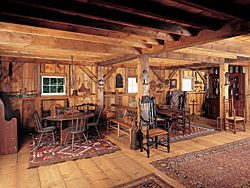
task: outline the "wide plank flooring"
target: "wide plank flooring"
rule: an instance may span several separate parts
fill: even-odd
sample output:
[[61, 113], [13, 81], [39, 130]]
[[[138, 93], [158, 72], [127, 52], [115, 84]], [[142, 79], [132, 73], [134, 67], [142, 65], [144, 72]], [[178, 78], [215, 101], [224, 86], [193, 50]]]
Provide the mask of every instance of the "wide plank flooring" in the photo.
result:
[[86, 187], [101, 188], [110, 187], [133, 180], [154, 172], [156, 173], [175, 187], [183, 187], [178, 182], [168, 177], [164, 174], [152, 167], [149, 163], [156, 160], [208, 148], [243, 139], [250, 137], [250, 125], [247, 125], [247, 132], [238, 132], [236, 135], [231, 132], [221, 132], [209, 135], [171, 144], [171, 152], [167, 153], [165, 148], [159, 147], [159, 149], [152, 148], [151, 151], [150, 158], [146, 158], [146, 152], [142, 152], [131, 150], [128, 148], [129, 142], [127, 135], [122, 135], [118, 139], [115, 131], [111, 131], [106, 135], [105, 130], [103, 133], [106, 137], [118, 145], [122, 149], [114, 153], [104, 155], [87, 159], [82, 159], [74, 161], [70, 161], [53, 165], [40, 167], [32, 169], [28, 169], [29, 151], [29, 139], [24, 143], [17, 154], [5, 155], [0, 156], [0, 188], [17, 187], [33, 187], [40, 188], [59, 187], [61, 188], [66, 187], [73, 188]]

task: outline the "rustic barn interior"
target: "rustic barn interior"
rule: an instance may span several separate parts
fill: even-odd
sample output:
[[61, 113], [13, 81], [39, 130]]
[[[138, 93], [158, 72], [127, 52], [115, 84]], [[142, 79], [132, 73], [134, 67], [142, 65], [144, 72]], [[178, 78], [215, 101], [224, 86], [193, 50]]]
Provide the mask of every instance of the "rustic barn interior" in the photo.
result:
[[[0, 12], [0, 85], [1, 99], [9, 102], [0, 102], [0, 187], [111, 187], [134, 180], [154, 172], [174, 187], [185, 187], [181, 183], [153, 167], [149, 162], [180, 155], [229, 143], [250, 137], [250, 103], [249, 99], [250, 61], [250, 1], [236, 0], [205, 0], [201, 1], [191, 0], [135, 0], [131, 1], [99, 0], [62, 0], [58, 1], [10, 0], [1, 0]], [[29, 168], [30, 146], [31, 135], [37, 132], [34, 111], [42, 118], [54, 115], [56, 106], [67, 107], [76, 107], [83, 104], [94, 104], [102, 109], [100, 125], [98, 127], [100, 134], [116, 144], [121, 150], [109, 154], [33, 168]], [[191, 123], [217, 130], [217, 133], [178, 142], [170, 143], [170, 152], [164, 147], [150, 148], [150, 157], [136, 148], [131, 148], [131, 142], [135, 142], [131, 130], [139, 129], [140, 116], [138, 102], [145, 96], [154, 97], [157, 108], [166, 109], [170, 105], [168, 96], [175, 91], [186, 91], [186, 109], [189, 109]], [[236, 107], [243, 110], [238, 116], [243, 117], [246, 124], [245, 130], [231, 130], [226, 123], [225, 99], [233, 98]], [[133, 118], [122, 117], [125, 123], [119, 125], [124, 129], [118, 138], [119, 122], [112, 121], [109, 132], [106, 128], [119, 109], [134, 112]], [[56, 84], [51, 84], [54, 79]]]

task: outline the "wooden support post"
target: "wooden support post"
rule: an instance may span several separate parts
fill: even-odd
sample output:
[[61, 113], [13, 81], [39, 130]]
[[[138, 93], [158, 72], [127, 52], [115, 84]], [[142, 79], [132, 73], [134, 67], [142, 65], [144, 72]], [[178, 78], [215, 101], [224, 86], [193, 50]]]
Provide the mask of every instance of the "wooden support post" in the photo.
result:
[[179, 90], [182, 91], [182, 83], [183, 85], [182, 81], [183, 83], [183, 77], [184, 73], [183, 70], [179, 70]]
[[[137, 102], [138, 104], [139, 98], [141, 101], [143, 95], [144, 96], [149, 96], [149, 84], [145, 85], [141, 85], [143, 84], [142, 75], [143, 75], [143, 71], [147, 71], [147, 78], [148, 80], [149, 68], [149, 60], [148, 56], [144, 55], [142, 56], [138, 56], [137, 74], [138, 86]], [[138, 110], [138, 124], [140, 119], [139, 107]]]
[[249, 67], [244, 67], [245, 77], [245, 89], [244, 87], [245, 91], [245, 113], [246, 121], [249, 121], [250, 120], [249, 115], [250, 117], [249, 109], [249, 105], [250, 107], [249, 102], [249, 80], [250, 82], [249, 73], [249, 69], [250, 71]]
[[41, 92], [41, 77], [40, 72], [41, 74], [41, 64], [37, 64], [37, 92], [40, 96]]
[[[96, 86], [97, 84], [96, 91], [97, 94], [96, 99], [96, 103], [99, 107], [103, 108], [104, 100], [104, 91], [103, 93], [104, 89], [103, 86], [99, 86], [98, 83], [98, 81], [97, 81]], [[98, 79], [96, 80], [101, 80], [103, 79], [103, 67], [97, 66], [96, 69], [97, 73], [97, 77]]]
[[166, 104], [166, 83], [165, 85], [166, 75], [165, 70], [163, 70], [163, 80], [164, 78], [163, 87], [163, 99], [162, 100], [163, 104]]
[[[219, 78], [220, 82], [219, 80], [220, 86], [220, 117], [224, 117], [224, 97], [228, 99], [229, 98], [228, 87], [230, 86], [225, 86], [225, 73], [228, 72], [228, 64], [222, 64], [220, 65], [220, 69], [219, 73], [220, 72]], [[228, 127], [225, 128], [228, 129]]]

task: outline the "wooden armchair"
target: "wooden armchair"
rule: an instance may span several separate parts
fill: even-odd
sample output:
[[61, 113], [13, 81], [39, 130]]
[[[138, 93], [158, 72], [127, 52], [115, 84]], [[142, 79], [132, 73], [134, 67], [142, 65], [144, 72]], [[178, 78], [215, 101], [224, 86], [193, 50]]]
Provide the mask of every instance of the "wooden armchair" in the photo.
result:
[[[157, 122], [156, 109], [155, 100], [154, 98], [150, 98], [147, 96], [140, 100], [139, 101], [140, 122], [139, 133], [139, 143], [141, 152], [145, 149], [147, 153], [147, 157], [149, 157], [150, 151], [150, 147], [151, 145], [155, 145], [156, 150], [157, 149], [159, 144], [160, 145], [167, 147], [169, 153], [170, 149], [170, 144], [169, 127], [169, 123], [170, 119], [169, 117], [169, 121], [167, 121], [168, 126], [167, 130], [163, 130], [163, 129], [157, 127]], [[158, 141], [158, 136], [159, 136], [165, 137], [166, 138], [161, 140], [159, 139]], [[146, 142], [144, 144], [143, 141], [143, 136], [147, 137], [146, 138]], [[146, 147], [142, 146], [146, 144]], [[167, 144], [164, 143], [167, 142]]]
[[[229, 130], [232, 130], [236, 135], [236, 130], [239, 128], [238, 125], [242, 125], [243, 127], [243, 131], [246, 131], [245, 120], [245, 110], [244, 108], [236, 109], [234, 106], [234, 102], [233, 98], [227, 99], [224, 96], [224, 107], [225, 127], [229, 127]], [[241, 109], [243, 112], [243, 117], [239, 116], [237, 116], [239, 113]]]

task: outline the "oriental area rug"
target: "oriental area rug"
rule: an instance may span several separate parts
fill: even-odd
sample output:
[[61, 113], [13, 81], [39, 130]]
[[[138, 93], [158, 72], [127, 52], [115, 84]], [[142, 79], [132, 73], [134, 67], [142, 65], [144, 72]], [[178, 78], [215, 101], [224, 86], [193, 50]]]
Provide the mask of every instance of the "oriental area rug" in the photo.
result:
[[51, 136], [46, 136], [42, 138], [48, 142], [45, 142], [41, 143], [39, 149], [37, 150], [34, 149], [37, 144], [39, 139], [39, 135], [35, 135], [37, 136], [32, 136], [32, 139], [30, 143], [30, 149], [29, 168], [32, 168], [37, 167], [43, 165], [49, 165], [66, 161], [92, 157], [110, 153], [120, 150], [120, 148], [116, 145], [107, 139], [105, 138], [93, 138], [89, 140], [90, 147], [86, 142], [79, 143], [81, 142], [75, 142], [74, 145], [74, 149], [72, 153], [72, 145], [70, 144], [63, 146], [61, 146], [58, 142], [56, 146], [54, 146]]
[[132, 181], [119, 185], [118, 185], [112, 188], [150, 188], [148, 187], [155, 188], [175, 188], [169, 184], [157, 175], [154, 173], [147, 175]]
[[173, 143], [179, 141], [181, 141], [198, 137], [203, 136], [209, 135], [215, 133], [216, 133], [220, 132], [214, 129], [201, 126], [192, 124], [190, 126], [190, 135], [189, 132], [189, 128], [187, 124], [186, 127], [185, 132], [183, 135], [183, 131], [174, 130], [174, 128], [170, 133], [170, 142]]
[[236, 187], [250, 187], [250, 138], [238, 141], [237, 141], [223, 145], [182, 155], [168, 158], [152, 162], [151, 164], [156, 168], [170, 177], [176, 180], [181, 183], [186, 187], [204, 187], [219, 188], [223, 187], [227, 188]]

